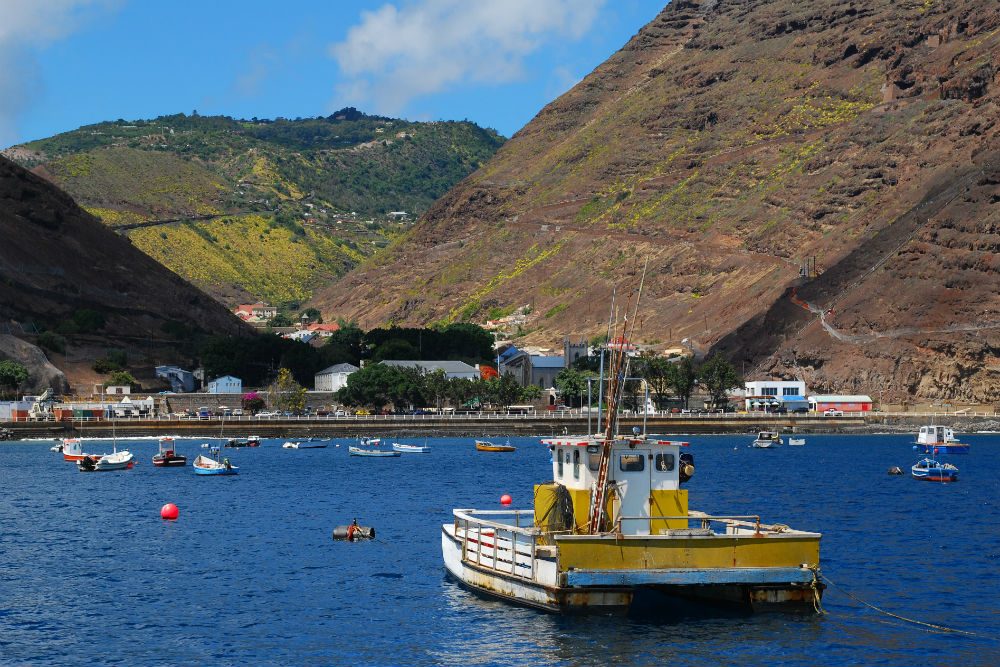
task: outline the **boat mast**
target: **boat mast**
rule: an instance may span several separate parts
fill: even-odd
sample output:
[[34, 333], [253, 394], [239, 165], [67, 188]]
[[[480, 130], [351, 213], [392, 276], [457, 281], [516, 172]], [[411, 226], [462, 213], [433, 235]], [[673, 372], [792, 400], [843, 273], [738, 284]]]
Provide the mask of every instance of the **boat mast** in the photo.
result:
[[[609, 341], [610, 354], [609, 371], [608, 406], [598, 476], [593, 495], [588, 527], [590, 534], [597, 534], [601, 531], [604, 521], [608, 490], [608, 472], [614, 439], [617, 435], [618, 421], [618, 408], [623, 396], [630, 358], [627, 352], [630, 341], [634, 336], [636, 325], [638, 321], [637, 314], [648, 263], [648, 257], [643, 271], [636, 297], [631, 323], [628, 318], [628, 314], [631, 297], [624, 310], [624, 320], [619, 334]], [[603, 389], [603, 362], [601, 384]]]
[[614, 320], [614, 311], [617, 287], [615, 286], [612, 293], [611, 306], [609, 310], [609, 319], [606, 340], [601, 350], [599, 377], [599, 400], [598, 417], [597, 422], [599, 426], [602, 422], [602, 417], [604, 389], [605, 353], [609, 348], [609, 344], [611, 340], [612, 328]]

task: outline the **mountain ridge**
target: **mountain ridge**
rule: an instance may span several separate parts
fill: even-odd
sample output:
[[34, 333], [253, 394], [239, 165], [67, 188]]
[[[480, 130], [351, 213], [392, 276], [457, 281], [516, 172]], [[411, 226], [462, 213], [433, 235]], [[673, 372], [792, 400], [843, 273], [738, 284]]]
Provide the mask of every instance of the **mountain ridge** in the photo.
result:
[[[531, 302], [534, 316], [520, 340], [551, 345], [567, 334], [600, 334], [614, 286], [633, 280], [648, 256], [651, 270], [644, 298], [644, 343], [664, 348], [688, 344], [703, 352], [720, 351], [739, 365], [780, 376], [802, 377], [819, 390], [884, 389], [888, 400], [957, 398], [985, 402], [1000, 400], [1000, 382], [988, 360], [1000, 347], [999, 331], [988, 324], [1000, 319], [997, 285], [996, 128], [1000, 38], [1000, 8], [980, 0], [951, 3], [827, 0], [806, 5], [782, 0], [743, 2], [673, 2], [621, 49], [512, 137], [491, 161], [441, 198], [403, 240], [316, 296], [313, 302], [326, 314], [358, 318], [364, 325], [483, 319], [487, 313]], [[908, 215], [937, 188], [958, 193], [928, 215]], [[822, 313], [835, 307], [827, 322], [790, 300], [796, 293]], [[949, 332], [946, 326], [967, 324], [984, 328]], [[864, 251], [868, 244], [886, 248], [882, 257]], [[839, 340], [824, 325], [849, 334]]]

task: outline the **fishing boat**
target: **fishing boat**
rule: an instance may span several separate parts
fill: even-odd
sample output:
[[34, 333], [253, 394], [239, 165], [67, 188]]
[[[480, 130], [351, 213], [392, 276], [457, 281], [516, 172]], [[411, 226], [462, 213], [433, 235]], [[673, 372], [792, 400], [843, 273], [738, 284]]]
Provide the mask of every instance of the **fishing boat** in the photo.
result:
[[198, 456], [193, 463], [193, 467], [196, 474], [201, 475], [234, 475], [238, 474], [239, 468], [231, 464], [228, 458], [221, 458], [221, 449], [218, 447], [209, 447], [207, 456], [203, 454]]
[[764, 448], [766, 449], [773, 448], [783, 445], [782, 440], [777, 432], [767, 431], [760, 431], [757, 436], [757, 437], [751, 444], [752, 447], [757, 448]]
[[155, 467], [181, 467], [186, 466], [187, 459], [186, 456], [176, 453], [174, 437], [164, 436], [159, 438], [158, 442], [159, 450], [157, 454], [152, 457], [152, 462]]
[[954, 482], [958, 481], [958, 468], [952, 464], [940, 462], [931, 458], [924, 458], [911, 467], [911, 474], [913, 478], [924, 481], [945, 482]]
[[[686, 443], [643, 434], [637, 426], [630, 437], [618, 434], [617, 407], [621, 405], [630, 361], [623, 344], [606, 352], [612, 356], [606, 376], [602, 349], [599, 407], [607, 400], [602, 432], [584, 436], [562, 436], [541, 440], [551, 453], [551, 474], [546, 470], [543, 478], [555, 480], [534, 486], [534, 508], [519, 510], [454, 509], [452, 520], [441, 527], [442, 555], [448, 574], [462, 585], [481, 594], [553, 612], [626, 612], [636, 601], [656, 603], [658, 596], [706, 600], [752, 610], [772, 608], [819, 611], [823, 587], [819, 573], [820, 534], [763, 522], [760, 516], [713, 515], [689, 509], [687, 485], [694, 475], [694, 460]], [[635, 340], [628, 324], [613, 332], [609, 323], [608, 340]]]
[[249, 436], [243, 439], [237, 438], [232, 438], [226, 441], [224, 446], [227, 448], [235, 448], [260, 447], [260, 440], [259, 436]]
[[60, 442], [60, 444], [53, 445], [50, 449], [51, 452], [58, 452], [56, 453], [62, 452], [63, 448], [63, 446]]
[[130, 469], [134, 467], [134, 456], [130, 451], [126, 450], [119, 451], [115, 450], [112, 454], [92, 455], [86, 456], [77, 462], [79, 469], [85, 472], [98, 471], [113, 471]]
[[349, 455], [354, 456], [377, 457], [397, 457], [402, 456], [400, 452], [392, 450], [373, 449], [364, 447], [350, 446], [349, 449]]
[[392, 442], [392, 449], [401, 453], [430, 453], [430, 447], [425, 445], [417, 445]]
[[112, 419], [113, 450], [112, 454], [92, 455], [84, 454], [82, 458], [77, 461], [78, 469], [82, 472], [126, 470], [134, 467], [135, 463], [133, 454], [127, 449], [119, 451], [117, 447], [116, 422]]
[[788, 446], [805, 446], [805, 438], [791, 438], [791, 436], [788, 440]]
[[64, 461], [79, 461], [88, 455], [83, 450], [82, 441], [78, 438], [67, 438], [62, 440], [62, 452]]
[[323, 441], [318, 441], [309, 439], [311, 440], [297, 441], [287, 441], [281, 446], [286, 449], [308, 449], [325, 448], [327, 447], [327, 443]]
[[477, 451], [490, 452], [511, 452], [516, 451], [516, 447], [509, 444], [509, 440], [505, 445], [498, 445], [489, 441], [481, 440], [475, 440], [475, 446]]
[[917, 437], [916, 444], [924, 454], [969, 454], [970, 447], [968, 443], [962, 443], [956, 438], [952, 429], [948, 427], [939, 425], [921, 426]]
[[327, 448], [328, 444], [328, 441], [320, 440], [311, 439], [299, 442], [297, 449], [312, 449]]

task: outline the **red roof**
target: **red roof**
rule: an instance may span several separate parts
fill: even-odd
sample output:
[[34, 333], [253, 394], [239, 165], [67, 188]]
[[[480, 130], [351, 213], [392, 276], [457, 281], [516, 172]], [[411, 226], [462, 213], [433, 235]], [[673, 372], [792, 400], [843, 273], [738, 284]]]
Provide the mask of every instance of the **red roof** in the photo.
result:
[[323, 324], [313, 323], [306, 326], [307, 331], [317, 331], [334, 332], [339, 330], [339, 325], [335, 323], [327, 324]]

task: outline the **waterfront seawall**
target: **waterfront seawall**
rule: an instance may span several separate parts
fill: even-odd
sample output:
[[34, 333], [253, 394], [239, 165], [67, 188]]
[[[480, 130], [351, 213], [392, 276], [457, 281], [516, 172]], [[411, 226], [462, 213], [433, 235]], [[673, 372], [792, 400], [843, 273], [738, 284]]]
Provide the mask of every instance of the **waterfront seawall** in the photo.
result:
[[[588, 431], [587, 415], [546, 415], [459, 415], [447, 417], [428, 415], [382, 415], [321, 418], [258, 419], [251, 417], [231, 418], [127, 420], [107, 421], [11, 422], [0, 425], [12, 431], [13, 439], [79, 437], [134, 437], [166, 434], [195, 438], [241, 437], [251, 434], [266, 438], [390, 436], [406, 437], [431, 436], [477, 437], [518, 436], [551, 436], [565, 433], [582, 434]], [[846, 433], [915, 432], [919, 426], [931, 423], [948, 425], [960, 432], [1000, 430], [1000, 415], [956, 415], [909, 413], [871, 413], [838, 417], [815, 415], [794, 415], [762, 416], [741, 414], [731, 415], [624, 417], [620, 419], [620, 432], [629, 434], [635, 426], [642, 429], [644, 422], [648, 433], [669, 435], [751, 433], [761, 430], [777, 430], [783, 433]], [[596, 430], [595, 419], [588, 426]]]

